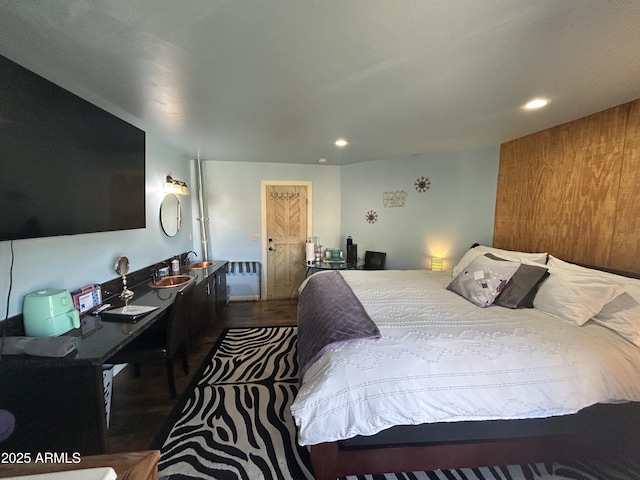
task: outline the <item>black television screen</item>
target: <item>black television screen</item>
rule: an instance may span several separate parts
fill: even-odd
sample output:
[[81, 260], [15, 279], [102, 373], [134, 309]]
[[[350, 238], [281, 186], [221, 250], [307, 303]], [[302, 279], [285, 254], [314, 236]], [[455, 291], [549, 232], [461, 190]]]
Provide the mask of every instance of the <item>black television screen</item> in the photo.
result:
[[145, 132], [0, 55], [0, 240], [19, 239], [145, 228]]

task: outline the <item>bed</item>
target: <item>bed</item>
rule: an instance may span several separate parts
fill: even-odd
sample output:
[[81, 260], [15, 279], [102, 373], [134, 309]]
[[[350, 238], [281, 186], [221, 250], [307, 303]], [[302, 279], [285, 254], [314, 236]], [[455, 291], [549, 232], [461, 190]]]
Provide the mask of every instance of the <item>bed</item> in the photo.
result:
[[[587, 454], [590, 437], [602, 439], [606, 431], [637, 421], [640, 398], [640, 280], [586, 269], [543, 254], [528, 254], [481, 247], [469, 251], [452, 272], [409, 270], [318, 272], [301, 285], [298, 315], [301, 388], [291, 408], [298, 430], [298, 443], [309, 447], [317, 480], [324, 480], [338, 476], [520, 463]], [[506, 281], [494, 275], [496, 290], [485, 308], [472, 291], [461, 291], [451, 284], [463, 274], [474, 274], [488, 260], [514, 270]], [[494, 303], [522, 265], [540, 266], [545, 272], [527, 299], [536, 308], [507, 308]]]

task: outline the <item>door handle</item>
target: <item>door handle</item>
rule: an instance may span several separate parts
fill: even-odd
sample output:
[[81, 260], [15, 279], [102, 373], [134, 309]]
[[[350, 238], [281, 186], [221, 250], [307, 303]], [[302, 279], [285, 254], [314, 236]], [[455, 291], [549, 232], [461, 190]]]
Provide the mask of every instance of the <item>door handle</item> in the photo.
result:
[[268, 249], [270, 251], [275, 251], [275, 248], [274, 248], [270, 246]]

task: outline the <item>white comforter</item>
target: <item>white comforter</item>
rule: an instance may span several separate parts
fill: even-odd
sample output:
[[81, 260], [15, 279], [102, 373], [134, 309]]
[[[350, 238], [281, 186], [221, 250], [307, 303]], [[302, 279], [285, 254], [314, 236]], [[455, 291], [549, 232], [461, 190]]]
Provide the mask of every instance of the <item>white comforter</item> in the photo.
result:
[[332, 347], [305, 373], [301, 387], [291, 409], [299, 430], [299, 444], [308, 445], [349, 438], [358, 435], [371, 435], [394, 425], [475, 420], [535, 418], [574, 413], [592, 404], [631, 400], [640, 401], [640, 349], [613, 332], [590, 322], [580, 328], [534, 309], [512, 310], [496, 306], [480, 308], [444, 288], [451, 279], [450, 272], [387, 271], [346, 271], [342, 274], [381, 331], [382, 339], [360, 340]]

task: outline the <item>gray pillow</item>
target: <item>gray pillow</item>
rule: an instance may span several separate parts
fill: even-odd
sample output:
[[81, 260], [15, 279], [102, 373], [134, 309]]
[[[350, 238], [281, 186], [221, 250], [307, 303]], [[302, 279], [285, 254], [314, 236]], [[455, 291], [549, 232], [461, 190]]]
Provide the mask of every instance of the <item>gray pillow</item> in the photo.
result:
[[[503, 289], [493, 302], [493, 304], [509, 308], [533, 308], [533, 302], [536, 295], [541, 284], [549, 275], [548, 268], [541, 266], [536, 266], [528, 264], [521, 264], [519, 268], [511, 278], [507, 285]], [[487, 252], [485, 256], [491, 259], [501, 261], [507, 261]]]
[[447, 289], [452, 291], [460, 295], [480, 307], [487, 307], [491, 305], [499, 294], [508, 283], [511, 278], [520, 266], [520, 263], [508, 261], [495, 260], [482, 255], [477, 257], [462, 270], [448, 285]]

